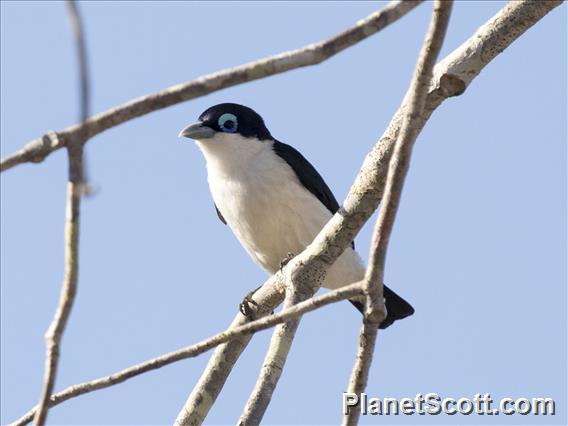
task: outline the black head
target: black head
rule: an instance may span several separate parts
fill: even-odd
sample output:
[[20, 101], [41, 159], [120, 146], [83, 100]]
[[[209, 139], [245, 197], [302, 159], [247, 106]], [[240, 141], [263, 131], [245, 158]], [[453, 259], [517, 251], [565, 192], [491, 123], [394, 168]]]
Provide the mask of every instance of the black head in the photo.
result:
[[202, 139], [211, 138], [218, 132], [233, 134], [238, 134], [244, 137], [254, 137], [262, 140], [273, 139], [262, 118], [262, 117], [253, 110], [245, 106], [233, 103], [224, 103], [210, 107], [199, 116], [199, 122], [186, 127], [179, 135], [195, 139]]

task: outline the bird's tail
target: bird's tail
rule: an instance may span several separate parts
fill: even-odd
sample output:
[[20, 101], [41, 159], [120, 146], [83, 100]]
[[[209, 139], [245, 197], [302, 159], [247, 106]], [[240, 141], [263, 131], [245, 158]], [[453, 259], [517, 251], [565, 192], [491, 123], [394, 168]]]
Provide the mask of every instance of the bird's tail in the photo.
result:
[[[394, 321], [402, 319], [411, 315], [414, 313], [413, 307], [401, 297], [385, 285], [383, 290], [383, 294], [387, 311], [387, 316], [379, 326], [379, 329], [385, 329], [391, 325]], [[364, 313], [364, 304], [358, 301], [349, 300], [361, 313]]]

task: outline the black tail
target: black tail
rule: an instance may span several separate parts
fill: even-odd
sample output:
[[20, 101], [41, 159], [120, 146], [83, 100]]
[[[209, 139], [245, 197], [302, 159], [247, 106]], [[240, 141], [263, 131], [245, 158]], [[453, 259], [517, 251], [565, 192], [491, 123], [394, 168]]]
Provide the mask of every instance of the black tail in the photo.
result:
[[[387, 312], [387, 316], [379, 326], [379, 329], [385, 329], [391, 325], [394, 321], [402, 319], [411, 315], [414, 313], [413, 307], [406, 301], [385, 285], [383, 291]], [[360, 302], [349, 300], [362, 314], [364, 311], [364, 304]]]

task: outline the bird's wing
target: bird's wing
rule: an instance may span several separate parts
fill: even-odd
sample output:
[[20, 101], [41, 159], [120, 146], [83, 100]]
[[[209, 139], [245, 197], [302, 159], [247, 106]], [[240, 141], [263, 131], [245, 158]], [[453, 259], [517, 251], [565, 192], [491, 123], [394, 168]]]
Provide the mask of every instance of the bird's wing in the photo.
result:
[[[281, 142], [275, 140], [273, 144], [273, 148], [276, 154], [284, 160], [291, 167], [302, 184], [309, 191], [333, 214], [337, 212], [340, 206], [329, 187], [319, 173], [303, 155], [293, 147]], [[354, 241], [351, 246], [354, 248]]]
[[227, 223], [225, 219], [224, 218], [216, 205], [214, 204], [215, 205], [215, 209], [218, 217], [221, 221], [222, 223], [226, 225]]

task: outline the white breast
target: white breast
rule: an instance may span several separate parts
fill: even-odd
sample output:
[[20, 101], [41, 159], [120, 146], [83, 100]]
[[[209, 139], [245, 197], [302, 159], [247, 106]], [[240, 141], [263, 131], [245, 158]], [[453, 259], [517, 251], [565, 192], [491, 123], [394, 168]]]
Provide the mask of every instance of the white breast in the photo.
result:
[[[274, 153], [271, 141], [259, 141], [255, 139], [248, 139], [236, 134], [220, 134], [212, 138], [197, 142], [207, 161], [208, 181], [215, 204], [240, 242], [255, 262], [271, 274], [278, 270], [282, 261], [289, 253], [298, 254], [310, 243], [332, 215], [326, 207], [301, 184], [294, 172], [283, 159]], [[336, 288], [361, 279], [364, 274], [364, 268], [358, 255], [350, 247], [336, 262], [329, 271], [324, 285], [329, 288]]]

